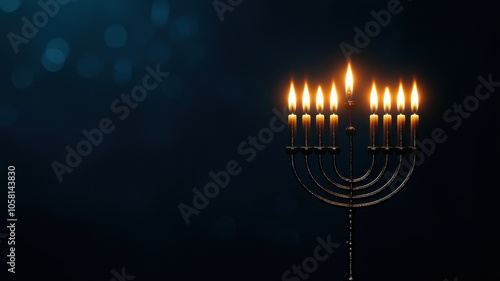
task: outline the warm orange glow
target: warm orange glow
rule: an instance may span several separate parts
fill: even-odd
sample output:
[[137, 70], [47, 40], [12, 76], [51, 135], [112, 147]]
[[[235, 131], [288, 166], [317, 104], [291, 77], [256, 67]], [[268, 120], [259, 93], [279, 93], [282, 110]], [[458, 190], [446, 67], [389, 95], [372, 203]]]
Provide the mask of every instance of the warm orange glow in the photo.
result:
[[289, 110], [291, 113], [295, 113], [296, 107], [296, 95], [293, 83], [292, 81], [290, 88], [288, 100], [288, 104]]
[[373, 83], [372, 88], [370, 99], [370, 105], [371, 111], [373, 114], [376, 113], [376, 112], [378, 108], [378, 98], [375, 83]]
[[310, 109], [310, 99], [308, 87], [306, 82], [305, 86], [302, 99], [303, 109], [304, 113], [308, 113]]
[[402, 84], [400, 84], [398, 93], [397, 98], [397, 105], [398, 111], [401, 115], [404, 111], [405, 105], [405, 99]]
[[385, 88], [384, 99], [384, 110], [387, 115], [390, 111], [391, 105], [391, 99], [389, 89], [388, 87]]
[[333, 83], [332, 86], [332, 88], [330, 96], [330, 109], [332, 113], [336, 113], [337, 112], [338, 102], [338, 98], [335, 83]]
[[412, 113], [417, 113], [419, 104], [418, 93], [417, 89], [416, 82], [414, 82], [413, 88], [411, 96], [411, 103]]
[[324, 104], [323, 92], [321, 88], [321, 86], [318, 86], [317, 94], [316, 99], [316, 108], [319, 114], [323, 112]]
[[345, 80], [346, 86], [346, 92], [347, 100], [352, 100], [353, 92], [353, 76], [350, 63], [349, 62], [346, 76], [346, 82]]

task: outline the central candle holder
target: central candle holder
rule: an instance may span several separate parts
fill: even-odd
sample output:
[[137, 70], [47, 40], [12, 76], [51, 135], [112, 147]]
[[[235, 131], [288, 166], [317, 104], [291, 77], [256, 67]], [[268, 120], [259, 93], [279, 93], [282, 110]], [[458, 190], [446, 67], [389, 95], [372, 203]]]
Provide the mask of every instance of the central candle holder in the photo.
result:
[[[297, 117], [294, 113], [296, 108], [296, 102], [295, 91], [292, 83], [289, 96], [289, 106], [291, 113], [288, 118], [289, 136], [289, 145], [285, 148], [290, 157], [290, 161], [293, 173], [300, 185], [310, 194], [321, 201], [330, 205], [344, 208], [347, 216], [347, 250], [348, 266], [344, 281], [358, 281], [354, 269], [354, 229], [355, 209], [372, 206], [385, 201], [397, 194], [406, 184], [413, 172], [416, 162], [417, 138], [418, 117], [416, 113], [418, 106], [418, 95], [415, 82], [413, 88], [411, 101], [413, 114], [410, 121], [410, 146], [404, 146], [404, 130], [406, 118], [403, 114], [404, 108], [404, 95], [402, 86], [399, 87], [396, 145], [391, 145], [392, 116], [390, 114], [390, 97], [389, 88], [385, 89], [384, 98], [383, 139], [382, 146], [378, 145], [377, 135], [378, 129], [378, 115], [376, 114], [378, 102], [375, 84], [373, 84], [371, 96], [370, 137], [367, 152], [371, 159], [371, 163], [365, 173], [358, 177], [354, 177], [354, 138], [356, 131], [352, 118], [356, 103], [352, 100], [353, 94], [353, 79], [351, 67], [349, 63], [346, 76], [346, 98], [345, 107], [348, 113], [349, 123], [345, 130], [348, 140], [348, 174], [344, 175], [338, 170], [337, 161], [341, 148], [338, 144], [338, 135], [337, 96], [335, 84], [333, 84], [330, 99], [330, 108], [332, 112], [330, 116], [329, 130], [330, 144], [325, 146], [324, 137], [323, 95], [321, 87], [318, 87], [316, 102], [318, 113], [316, 117], [316, 146], [311, 145], [311, 117], [309, 113], [309, 91], [306, 83], [304, 88], [303, 101], [302, 131], [303, 137], [301, 146], [297, 145]], [[392, 185], [402, 169], [405, 155], [409, 155], [409, 169], [395, 189]], [[306, 184], [299, 173], [296, 160], [298, 154], [304, 160], [305, 172], [311, 184]], [[382, 177], [387, 171], [393, 155], [397, 158], [397, 165], [389, 180], [381, 181]], [[335, 178], [330, 176], [324, 164], [324, 156], [328, 154], [331, 158]], [[374, 171], [379, 155], [383, 158], [382, 164], [379, 172], [375, 175]], [[313, 171], [310, 161], [312, 157], [317, 158], [317, 171]], [[319, 174], [323, 179], [321, 183], [314, 174]]]

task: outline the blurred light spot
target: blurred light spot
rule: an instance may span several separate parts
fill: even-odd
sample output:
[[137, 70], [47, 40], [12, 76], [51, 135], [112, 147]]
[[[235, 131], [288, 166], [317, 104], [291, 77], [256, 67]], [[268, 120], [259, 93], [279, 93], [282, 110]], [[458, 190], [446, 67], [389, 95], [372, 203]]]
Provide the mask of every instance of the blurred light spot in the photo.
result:
[[18, 118], [18, 111], [16, 107], [12, 104], [8, 102], [6, 102], [0, 101], [0, 126], [4, 127], [13, 125], [17, 120]]
[[101, 67], [101, 63], [99, 59], [99, 58], [94, 55], [83, 55], [77, 62], [77, 70], [80, 75], [86, 78], [91, 78], [96, 76], [100, 73]]
[[234, 237], [237, 228], [236, 223], [233, 218], [232, 218], [228, 216], [221, 216], [214, 224], [213, 229], [215, 236], [219, 238], [220, 239], [229, 239]]
[[168, 20], [170, 9], [168, 2], [164, 1], [156, 1], [152, 4], [151, 11], [151, 19], [154, 24], [161, 27], [166, 25], [166, 24]]
[[274, 210], [276, 214], [276, 215], [285, 217], [293, 215], [295, 213], [297, 206], [297, 202], [295, 197], [293, 194], [286, 192], [279, 194], [274, 198]]
[[51, 63], [56, 64], [62, 64], [64, 63], [66, 58], [64, 54], [61, 50], [53, 48], [49, 48], [51, 49], [47, 49], [45, 53], [47, 58]]
[[69, 55], [70, 51], [69, 43], [68, 45], [67, 41], [61, 38], [55, 38], [48, 43], [46, 49], [57, 49], [62, 52], [62, 53], [64, 56], [66, 60]]
[[184, 84], [183, 80], [180, 76], [176, 75], [169, 75], [162, 84], [162, 91], [167, 97], [172, 98], [177, 98], [181, 96], [184, 91]]
[[52, 72], [56, 72], [60, 70], [64, 65], [65, 61], [65, 57], [61, 50], [53, 48], [50, 48], [45, 51], [42, 56], [42, 64], [47, 71]]
[[166, 43], [161, 41], [155, 41], [151, 46], [148, 53], [149, 59], [151, 63], [156, 64], [162, 64], [166, 63], [171, 60], [170, 59], [172, 55], [172, 50], [170, 46]]
[[198, 27], [195, 18], [189, 15], [183, 15], [175, 20], [173, 27], [174, 36], [178, 39], [179, 39], [183, 40], [193, 36], [197, 33]]
[[5, 12], [9, 13], [13, 12], [17, 10], [21, 4], [21, 0], [0, 0], [0, 9]]
[[33, 82], [34, 78], [34, 73], [33, 69], [26, 67], [20, 67], [15, 69], [11, 76], [11, 80], [14, 86], [19, 89], [25, 89], [29, 87]]
[[130, 82], [133, 66], [132, 62], [130, 60], [126, 59], [120, 59], [115, 62], [113, 70], [113, 76], [115, 83], [122, 85], [126, 84]]
[[106, 30], [104, 35], [105, 41], [108, 46], [112, 48], [119, 48], [125, 45], [126, 41], [127, 41], [128, 35], [126, 30], [122, 25], [118, 24], [114, 24], [109, 26]]

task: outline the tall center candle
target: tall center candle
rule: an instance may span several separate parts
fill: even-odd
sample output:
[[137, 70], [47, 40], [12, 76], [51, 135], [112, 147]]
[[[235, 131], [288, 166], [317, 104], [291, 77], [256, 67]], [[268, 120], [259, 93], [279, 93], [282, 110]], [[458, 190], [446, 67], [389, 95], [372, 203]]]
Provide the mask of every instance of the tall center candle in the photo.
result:
[[383, 146], [385, 147], [389, 147], [390, 145], [390, 141], [391, 133], [390, 135], [392, 123], [392, 116], [389, 114], [391, 105], [391, 100], [389, 91], [388, 87], [386, 87], [384, 95], [384, 109], [385, 113], [383, 117]]
[[370, 135], [369, 146], [374, 147], [378, 146], [377, 145], [377, 141], [378, 121], [378, 115], [376, 114], [378, 107], [378, 98], [375, 83], [373, 83], [372, 90], [370, 98], [370, 106], [372, 114], [370, 116]]
[[335, 147], [336, 145], [337, 147], [338, 133], [338, 115], [336, 114], [338, 105], [338, 98], [336, 89], [335, 84], [333, 84], [330, 96], [330, 108], [331, 112], [330, 119], [330, 138], [331, 146]]
[[345, 83], [346, 81], [346, 95], [347, 101], [351, 101], [353, 97], [353, 83], [354, 81], [351, 66], [349, 62], [348, 66], [348, 70], [347, 68]]
[[303, 144], [305, 147], [309, 146], [309, 143], [311, 131], [311, 117], [308, 113], [308, 112], [310, 108], [310, 100], [308, 87], [306, 82], [303, 95], [303, 102], [302, 100], [304, 114], [302, 116], [303, 139]]
[[316, 124], [317, 146], [320, 147], [324, 146], [324, 125], [325, 121], [323, 113], [322, 115], [323, 109], [323, 93], [321, 87], [322, 86], [319, 86], [317, 91], [316, 102], [316, 108], [318, 112], [316, 116]]

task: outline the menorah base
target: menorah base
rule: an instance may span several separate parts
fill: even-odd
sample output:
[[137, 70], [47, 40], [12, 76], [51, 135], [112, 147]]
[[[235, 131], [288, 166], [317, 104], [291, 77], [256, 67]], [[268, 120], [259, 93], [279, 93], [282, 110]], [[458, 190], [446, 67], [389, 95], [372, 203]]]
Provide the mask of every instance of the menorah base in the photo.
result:
[[343, 279], [343, 281], [358, 281], [359, 279], [355, 276], [350, 274], [346, 274]]

